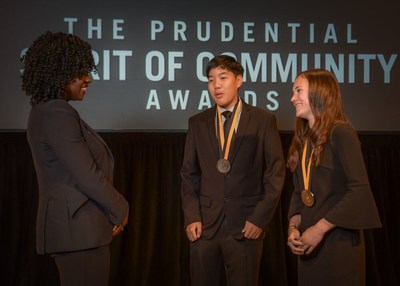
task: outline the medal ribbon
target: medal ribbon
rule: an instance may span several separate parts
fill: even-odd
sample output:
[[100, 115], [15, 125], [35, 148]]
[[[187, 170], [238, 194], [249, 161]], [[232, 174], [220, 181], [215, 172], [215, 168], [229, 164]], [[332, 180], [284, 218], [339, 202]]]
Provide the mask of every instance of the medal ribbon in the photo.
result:
[[311, 163], [312, 159], [312, 155], [314, 151], [314, 147], [311, 152], [310, 157], [306, 171], [306, 157], [308, 143], [307, 145], [307, 140], [305, 140], [305, 142], [303, 149], [302, 158], [302, 165], [303, 181], [305, 190], [309, 190], [310, 174]]
[[225, 146], [225, 140], [223, 130], [222, 117], [220, 108], [219, 105], [217, 109], [218, 111], [219, 133], [221, 148], [224, 152], [224, 159], [227, 160], [228, 158], [232, 140], [233, 135], [238, 119], [238, 109], [239, 111], [238, 105], [242, 103], [241, 102], [239, 98], [234, 110], [234, 115], [232, 123], [230, 127], [226, 144]]

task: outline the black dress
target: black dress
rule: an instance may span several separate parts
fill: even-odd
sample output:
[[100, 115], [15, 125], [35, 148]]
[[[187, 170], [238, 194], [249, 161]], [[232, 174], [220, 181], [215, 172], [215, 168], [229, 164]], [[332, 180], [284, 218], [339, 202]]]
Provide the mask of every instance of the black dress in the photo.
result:
[[323, 218], [337, 226], [325, 235], [324, 238], [313, 252], [308, 256], [299, 256], [298, 263], [298, 277], [299, 285], [365, 285], [365, 255], [363, 229], [367, 229], [381, 227], [379, 216], [369, 183], [358, 138], [354, 129], [349, 124], [340, 124], [335, 127], [322, 152], [319, 167], [311, 167], [310, 189], [316, 198], [313, 207], [308, 207], [303, 204], [300, 194], [304, 187], [300, 163], [294, 175], [294, 189], [289, 209], [289, 218], [297, 214], [301, 215], [300, 231], [302, 232]]

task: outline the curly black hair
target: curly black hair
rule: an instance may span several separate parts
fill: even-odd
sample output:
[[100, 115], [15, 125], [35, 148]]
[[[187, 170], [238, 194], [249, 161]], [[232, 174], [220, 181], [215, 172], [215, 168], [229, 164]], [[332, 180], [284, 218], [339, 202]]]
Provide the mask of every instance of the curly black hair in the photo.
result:
[[64, 99], [64, 92], [66, 87], [70, 81], [88, 74], [93, 71], [96, 72], [96, 68], [93, 57], [90, 44], [75, 35], [58, 32], [55, 33], [47, 31], [36, 39], [21, 60], [24, 64], [24, 70], [22, 76], [22, 89], [30, 99], [31, 105], [55, 99]]

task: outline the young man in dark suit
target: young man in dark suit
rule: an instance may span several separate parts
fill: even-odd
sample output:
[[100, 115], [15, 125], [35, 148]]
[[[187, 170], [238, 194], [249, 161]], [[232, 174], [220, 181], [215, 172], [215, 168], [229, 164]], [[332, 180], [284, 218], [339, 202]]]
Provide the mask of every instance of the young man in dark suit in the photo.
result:
[[[190, 118], [181, 173], [182, 184], [181, 188], [182, 206], [184, 214], [186, 233], [190, 241], [190, 261], [191, 285], [219, 286], [224, 274], [230, 286], [258, 285], [259, 267], [262, 252], [264, 233], [273, 216], [279, 201], [285, 177], [285, 165], [281, 142], [274, 115], [268, 111], [247, 104], [238, 96], [238, 91], [242, 84], [244, 71], [242, 65], [232, 57], [221, 55], [212, 59], [207, 65], [208, 89], [216, 105]], [[224, 115], [230, 110], [230, 115]], [[228, 130], [224, 135], [224, 128]]]

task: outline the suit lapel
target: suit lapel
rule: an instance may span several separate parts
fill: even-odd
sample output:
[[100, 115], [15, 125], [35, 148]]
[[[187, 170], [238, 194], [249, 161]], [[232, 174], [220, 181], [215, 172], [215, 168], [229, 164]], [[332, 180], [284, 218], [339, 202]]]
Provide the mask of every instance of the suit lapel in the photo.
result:
[[98, 140], [104, 145], [108, 153], [109, 157], [112, 162], [114, 162], [114, 158], [112, 153], [108, 146], [101, 136], [90, 127], [84, 120], [80, 119], [80, 122], [83, 135], [86, 141], [88, 142], [87, 132], [89, 132]]
[[242, 100], [242, 110], [239, 123], [236, 134], [235, 134], [233, 142], [232, 150], [230, 151], [229, 160], [232, 164], [237, 154], [240, 149], [241, 144], [249, 124], [251, 116], [249, 105], [244, 102], [244, 100]]
[[[208, 140], [205, 141], [207, 142], [211, 142], [210, 147], [211, 148], [212, 148], [215, 155], [215, 157], [219, 159], [220, 155], [219, 147], [218, 143], [219, 144], [216, 131], [216, 124], [215, 120], [216, 116], [216, 105], [214, 105], [214, 107], [210, 109], [210, 113], [205, 122], [205, 127]], [[215, 144], [212, 143], [215, 142]]]

